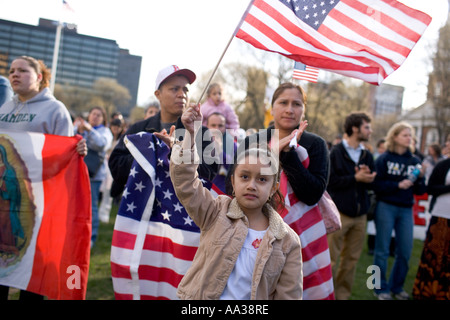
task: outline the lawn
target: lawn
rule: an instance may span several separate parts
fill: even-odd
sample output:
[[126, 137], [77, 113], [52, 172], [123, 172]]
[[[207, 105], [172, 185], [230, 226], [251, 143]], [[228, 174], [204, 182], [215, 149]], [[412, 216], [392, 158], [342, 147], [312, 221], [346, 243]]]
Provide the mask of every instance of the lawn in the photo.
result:
[[[113, 207], [109, 224], [101, 223], [99, 233], [99, 237], [98, 242], [91, 252], [91, 261], [87, 293], [87, 300], [107, 300], [114, 299], [112, 284], [110, 273], [110, 247], [115, 218], [117, 207]], [[355, 280], [350, 300], [376, 300], [372, 290], [368, 289], [366, 282], [371, 273], [366, 273], [367, 267], [373, 264], [373, 256], [368, 254], [367, 240], [364, 248], [357, 266]], [[413, 285], [423, 246], [423, 241], [419, 240], [414, 240], [413, 250], [410, 262], [410, 269], [404, 287], [405, 291], [411, 294]], [[393, 258], [389, 257], [389, 268], [392, 266]]]
[[[111, 276], [110, 261], [110, 254], [111, 242], [116, 214], [117, 210], [117, 206], [113, 206], [110, 223], [100, 223], [99, 236], [96, 244], [91, 251], [91, 257], [88, 284], [86, 298], [88, 300], [114, 300], [114, 296]], [[373, 256], [368, 254], [367, 241], [358, 263], [352, 294], [350, 300], [375, 300], [372, 290], [368, 289], [366, 282], [371, 273], [366, 273], [367, 267], [373, 264]], [[414, 240], [413, 251], [410, 261], [410, 269], [404, 287], [405, 291], [411, 294], [413, 285], [417, 270], [423, 245], [423, 241], [419, 240]], [[12, 289], [10, 293], [10, 299], [18, 299], [18, 290]], [[392, 266], [393, 258], [389, 258], [389, 268]]]

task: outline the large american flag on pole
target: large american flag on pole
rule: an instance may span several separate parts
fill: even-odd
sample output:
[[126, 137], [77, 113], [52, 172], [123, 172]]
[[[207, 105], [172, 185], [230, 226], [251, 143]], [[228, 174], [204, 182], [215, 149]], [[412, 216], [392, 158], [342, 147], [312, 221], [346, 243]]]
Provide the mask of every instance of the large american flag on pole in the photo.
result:
[[276, 52], [307, 65], [363, 80], [373, 84], [379, 84], [402, 64], [431, 21], [430, 17], [424, 13], [413, 9], [395, 0], [253, 0], [239, 29], [235, 35], [259, 49]]
[[[133, 135], [128, 135], [125, 139], [126, 145], [135, 160], [132, 166], [116, 219], [113, 235], [111, 253], [111, 268], [115, 297], [119, 300], [177, 299], [176, 292], [179, 283], [190, 266], [198, 247], [200, 235], [200, 230], [190, 218], [176, 196], [169, 175], [169, 155], [170, 149], [153, 134], [143, 132]], [[205, 187], [211, 188], [213, 184], [203, 179]], [[213, 192], [218, 191], [213, 188]]]
[[[321, 213], [317, 204], [310, 206], [298, 200], [295, 195], [287, 179], [287, 177], [282, 171], [280, 179], [280, 191], [284, 196], [285, 204], [285, 208], [279, 212], [285, 222], [299, 235], [302, 248], [303, 272], [303, 300], [334, 300], [334, 290], [331, 265], [326, 229]], [[309, 157], [306, 149], [298, 145], [296, 149], [297, 153], [305, 168], [309, 166]]]

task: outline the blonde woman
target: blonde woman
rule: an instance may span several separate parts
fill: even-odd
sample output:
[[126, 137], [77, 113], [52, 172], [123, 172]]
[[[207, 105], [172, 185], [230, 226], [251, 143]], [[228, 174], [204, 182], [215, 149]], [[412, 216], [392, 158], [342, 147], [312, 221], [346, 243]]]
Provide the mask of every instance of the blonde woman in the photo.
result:
[[[413, 176], [413, 171], [420, 163], [420, 159], [412, 155], [411, 145], [414, 132], [412, 126], [405, 122], [400, 122], [393, 125], [387, 133], [386, 144], [387, 151], [378, 157], [375, 163], [377, 173], [374, 183], [374, 189], [378, 199], [375, 215], [376, 235], [374, 255], [374, 264], [380, 268], [381, 274], [381, 288], [374, 291], [379, 300], [392, 300], [391, 292], [397, 300], [407, 300], [410, 296], [402, 289], [408, 270], [408, 265], [413, 243], [413, 222], [412, 207], [414, 203], [414, 194], [424, 194], [426, 190], [422, 170], [419, 176]], [[390, 274], [390, 280], [386, 280], [387, 260], [389, 256], [389, 246], [393, 229], [395, 231], [396, 251], [394, 264]]]

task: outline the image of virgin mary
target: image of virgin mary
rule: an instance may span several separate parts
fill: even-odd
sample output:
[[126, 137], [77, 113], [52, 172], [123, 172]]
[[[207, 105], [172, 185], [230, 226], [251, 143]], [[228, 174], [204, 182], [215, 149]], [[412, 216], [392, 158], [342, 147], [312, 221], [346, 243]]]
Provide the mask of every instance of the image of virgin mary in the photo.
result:
[[4, 146], [0, 145], [0, 252], [11, 254], [18, 255], [19, 251], [26, 241], [23, 229], [19, 218], [21, 202], [21, 194], [19, 182], [17, 178], [16, 172], [13, 166], [9, 164], [7, 157], [7, 153]]

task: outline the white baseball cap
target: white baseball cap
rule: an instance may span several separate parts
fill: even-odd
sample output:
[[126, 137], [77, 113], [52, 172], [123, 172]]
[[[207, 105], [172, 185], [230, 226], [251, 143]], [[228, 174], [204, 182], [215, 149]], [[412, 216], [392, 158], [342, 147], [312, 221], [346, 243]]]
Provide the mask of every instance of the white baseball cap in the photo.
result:
[[181, 69], [176, 65], [170, 65], [170, 66], [164, 68], [164, 69], [160, 70], [157, 76], [155, 84], [155, 90], [159, 89], [161, 84], [170, 77], [177, 75], [181, 75], [186, 77], [188, 79], [189, 83], [190, 84], [191, 84], [195, 81], [196, 77], [195, 73], [188, 69]]

